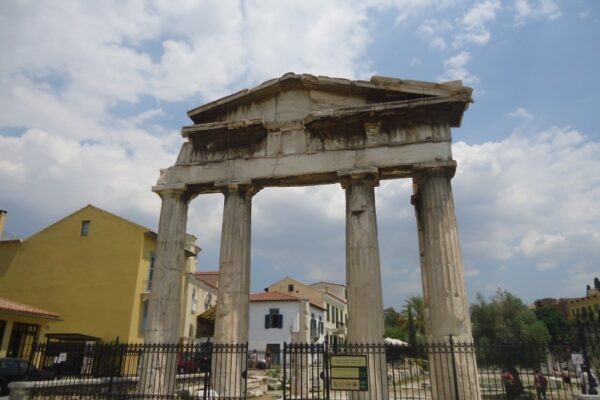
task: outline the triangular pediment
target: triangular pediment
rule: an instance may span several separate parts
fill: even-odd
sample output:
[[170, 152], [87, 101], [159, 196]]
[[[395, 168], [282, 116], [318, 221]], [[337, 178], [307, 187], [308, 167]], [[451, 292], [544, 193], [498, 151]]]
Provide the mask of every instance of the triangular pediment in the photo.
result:
[[188, 116], [197, 124], [260, 120], [267, 122], [284, 122], [304, 119], [310, 114], [327, 112], [333, 110], [368, 106], [377, 104], [394, 103], [433, 98], [442, 98], [462, 95], [470, 102], [472, 88], [464, 87], [460, 81], [443, 83], [437, 83], [407, 80], [378, 76], [373, 76], [369, 81], [335, 78], [302, 74], [287, 73], [281, 77], [267, 81], [253, 88], [243, 90], [188, 111]]

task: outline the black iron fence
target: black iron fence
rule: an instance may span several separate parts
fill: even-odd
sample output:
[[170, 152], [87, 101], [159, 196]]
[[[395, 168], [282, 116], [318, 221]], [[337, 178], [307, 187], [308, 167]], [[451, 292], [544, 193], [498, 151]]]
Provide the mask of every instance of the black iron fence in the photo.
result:
[[[65, 343], [48, 343], [35, 346], [30, 358], [28, 375], [31, 380], [38, 380], [30, 391], [32, 398], [129, 399], [173, 399], [200, 398], [207, 399], [217, 397], [235, 399], [246, 398], [245, 374], [246, 368], [247, 344], [236, 344], [228, 345], [207, 343], [194, 345], [97, 343], [83, 344]], [[216, 396], [217, 390], [221, 390], [224, 395]]]
[[[544, 390], [547, 398], [569, 400], [586, 391], [583, 373], [587, 365], [597, 373], [600, 369], [600, 327], [597, 322], [580, 322], [572, 341], [564, 345], [542, 346], [515, 343], [502, 345], [463, 343], [450, 337], [442, 343], [413, 346], [397, 346], [381, 344], [284, 344], [280, 363], [267, 367], [267, 371], [248, 372], [255, 364], [246, 344], [220, 345], [212, 344], [186, 345], [99, 343], [51, 343], [35, 345], [30, 353], [25, 379], [38, 380], [30, 390], [33, 398], [127, 399], [244, 399], [256, 384], [263, 385], [263, 394], [269, 389], [276, 391], [271, 395], [288, 399], [356, 399], [367, 398], [396, 399], [498, 399], [535, 398]], [[545, 386], [541, 388], [534, 376], [537, 369], [544, 376]], [[264, 374], [260, 380], [254, 379], [256, 374]], [[252, 388], [247, 386], [250, 379]]]
[[[600, 368], [597, 357], [600, 341], [594, 342], [586, 349], [576, 346], [539, 346], [523, 344], [488, 346], [456, 342], [449, 338], [447, 342], [410, 347], [379, 344], [349, 344], [334, 346], [326, 344], [286, 344], [284, 348], [283, 399], [360, 399], [364, 398], [391, 399], [538, 399], [544, 393], [547, 399], [574, 399], [577, 394], [586, 393], [582, 372], [586, 357], [594, 372]], [[536, 370], [544, 377], [536, 379]]]

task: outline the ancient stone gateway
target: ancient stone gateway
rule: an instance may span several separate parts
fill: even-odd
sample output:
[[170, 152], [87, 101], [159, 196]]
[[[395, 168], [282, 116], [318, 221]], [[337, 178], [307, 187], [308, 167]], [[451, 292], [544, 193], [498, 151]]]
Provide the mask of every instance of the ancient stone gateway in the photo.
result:
[[[175, 165], [163, 171], [153, 190], [162, 198], [155, 274], [159, 283], [152, 291], [146, 342], [177, 342], [179, 299], [184, 250], [188, 202], [199, 194], [220, 192], [224, 194], [223, 224], [220, 254], [220, 276], [214, 343], [241, 343], [247, 341], [252, 197], [260, 189], [273, 186], [293, 186], [340, 183], [346, 194], [346, 258], [349, 317], [347, 327], [347, 342], [379, 343], [384, 340], [383, 308], [374, 189], [382, 179], [413, 178], [414, 194], [411, 199], [416, 211], [428, 342], [445, 342], [451, 334], [456, 341], [472, 341], [471, 331], [451, 184], [456, 165], [451, 152], [451, 127], [458, 127], [471, 99], [472, 90], [458, 82], [439, 84], [373, 76], [369, 82], [289, 73], [278, 78], [188, 111], [194, 125], [183, 127], [182, 134], [186, 139]], [[458, 373], [458, 385], [445, 383], [444, 398], [476, 399], [480, 397], [476, 376], [472, 368], [470, 373]], [[387, 377], [375, 365], [370, 372], [371, 387], [385, 387]], [[452, 381], [446, 368], [432, 370], [432, 384]], [[220, 396], [240, 396], [221, 386]], [[475, 365], [473, 356], [457, 361]]]

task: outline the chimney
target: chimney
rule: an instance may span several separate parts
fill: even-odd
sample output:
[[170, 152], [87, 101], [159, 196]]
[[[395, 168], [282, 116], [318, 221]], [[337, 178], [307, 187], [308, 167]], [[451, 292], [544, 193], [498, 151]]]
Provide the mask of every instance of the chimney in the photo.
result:
[[6, 219], [7, 211], [3, 210], [0, 210], [0, 240], [2, 240], [3, 232]]

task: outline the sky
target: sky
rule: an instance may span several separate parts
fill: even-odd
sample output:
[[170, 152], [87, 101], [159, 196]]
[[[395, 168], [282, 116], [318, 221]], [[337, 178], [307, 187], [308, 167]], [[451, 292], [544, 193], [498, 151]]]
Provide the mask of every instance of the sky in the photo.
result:
[[[600, 272], [600, 136], [598, 125], [600, 94], [600, 1], [498, 0], [473, 1], [444, 0], [158, 1], [48, 1], [6, 0], [0, 3], [0, 209], [8, 210], [5, 237], [27, 237], [90, 203], [155, 230], [159, 222], [160, 198], [150, 190], [161, 170], [174, 164], [182, 142], [180, 127], [191, 124], [185, 112], [202, 104], [289, 72], [368, 80], [373, 75], [438, 82], [458, 80], [473, 88], [475, 101], [466, 112], [461, 127], [453, 129], [453, 154], [459, 166], [452, 182], [469, 300], [474, 302], [477, 292], [489, 298], [501, 287], [529, 302], [542, 297], [580, 297]], [[253, 198], [251, 290], [255, 292], [287, 276], [306, 282], [345, 282], [345, 195], [339, 185], [313, 187], [264, 189]], [[384, 305], [401, 309], [406, 297], [422, 293], [414, 211], [410, 204], [411, 180], [382, 181], [376, 192]], [[217, 194], [197, 197], [189, 208], [188, 232], [196, 236], [202, 249], [197, 267], [203, 272], [218, 269], [223, 195]]]

